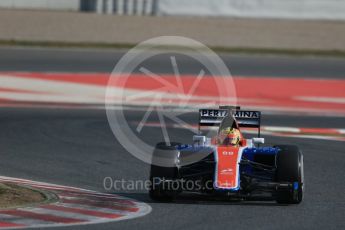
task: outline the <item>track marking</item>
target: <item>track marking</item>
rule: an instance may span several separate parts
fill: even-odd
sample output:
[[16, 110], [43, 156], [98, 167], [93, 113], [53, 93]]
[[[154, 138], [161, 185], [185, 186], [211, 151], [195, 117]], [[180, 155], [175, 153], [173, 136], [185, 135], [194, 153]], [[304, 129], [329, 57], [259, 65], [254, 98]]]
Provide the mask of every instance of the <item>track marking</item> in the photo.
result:
[[99, 211], [87, 210], [79, 208], [75, 208], [62, 206], [58, 205], [45, 205], [41, 208], [48, 209], [58, 211], [68, 212], [93, 216], [104, 218], [108, 218], [112, 219], [116, 218], [121, 217], [121, 215], [112, 213], [108, 213]]
[[316, 97], [295, 97], [296, 99], [304, 101], [317, 102], [333, 103], [344, 104], [345, 104], [345, 98], [343, 97], [320, 97], [314, 96]]
[[140, 217], [146, 215], [151, 212], [151, 207], [144, 203], [116, 195], [103, 193], [72, 187], [58, 185], [47, 183], [15, 178], [0, 176], [0, 182], [11, 182], [28, 186], [44, 190], [48, 192], [52, 192], [60, 198], [56, 203], [42, 204], [32, 207], [25, 207], [21, 208], [0, 210], [0, 229], [7, 228], [34, 228], [78, 225], [82, 225], [111, 222]]
[[284, 132], [299, 133], [300, 131], [300, 129], [299, 128], [287, 127], [281, 127], [269, 126], [265, 126], [267, 127], [263, 127], [261, 128], [267, 131], [271, 131], [275, 132], [279, 131], [280, 132]]
[[0, 211], [0, 215], [3, 214], [14, 216], [23, 217], [23, 218], [36, 219], [40, 220], [53, 222], [60, 223], [76, 223], [85, 222], [86, 220], [79, 219], [69, 218], [58, 216], [47, 214], [38, 213], [31, 211], [33, 210], [28, 211], [20, 209], [15, 209], [17, 210], [6, 210]]
[[12, 223], [10, 222], [5, 222], [1, 221], [0, 224], [0, 228], [12, 228], [16, 227], [16, 228], [20, 227], [24, 227], [26, 225]]
[[[262, 110], [284, 113], [289, 112], [339, 116], [345, 115], [344, 101], [345, 97], [345, 81], [340, 79], [311, 79], [257, 77], [245, 78], [236, 76], [229, 80], [229, 84], [236, 84], [236, 98], [227, 98], [227, 105], [236, 103], [251, 109], [256, 108]], [[0, 96], [1, 106], [24, 107], [29, 106], [48, 107], [86, 107], [90, 109], [104, 109], [105, 98], [104, 97], [110, 74], [106, 73], [50, 73], [28, 72], [0, 72]], [[111, 85], [112, 89], [124, 94], [125, 101], [120, 97], [111, 99], [115, 105], [127, 105], [138, 106], [149, 105], [153, 103], [157, 94], [163, 99], [157, 103], [164, 103], [174, 106], [178, 106], [182, 103], [190, 107], [219, 99], [219, 93], [214, 83], [217, 78], [204, 78], [200, 81], [200, 85], [190, 97], [186, 96], [186, 92], [172, 92], [160, 91], [160, 82], [143, 74], [133, 73], [124, 87], [123, 86]], [[180, 83], [187, 91], [197, 77], [192, 75], [183, 75]], [[175, 85], [173, 75], [165, 74], [160, 77], [165, 82]], [[148, 95], [138, 99], [137, 95]], [[124, 77], [119, 74], [118, 78]], [[147, 94], [152, 91], [156, 93]]]

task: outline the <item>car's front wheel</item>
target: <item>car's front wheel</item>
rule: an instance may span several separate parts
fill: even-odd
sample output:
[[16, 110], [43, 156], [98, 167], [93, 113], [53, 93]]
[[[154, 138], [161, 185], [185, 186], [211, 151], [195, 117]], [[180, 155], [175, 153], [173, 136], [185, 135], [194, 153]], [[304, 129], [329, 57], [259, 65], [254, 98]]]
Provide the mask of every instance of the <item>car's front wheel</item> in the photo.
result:
[[281, 145], [275, 147], [280, 148], [276, 158], [276, 168], [277, 166], [276, 175], [276, 182], [281, 183], [287, 182], [293, 184], [292, 189], [279, 191], [278, 192], [276, 200], [277, 200], [277, 203], [286, 204], [297, 204], [301, 202], [303, 198], [304, 182], [304, 176], [303, 155], [297, 146], [287, 145]]
[[[178, 170], [175, 164], [176, 159], [178, 154], [178, 151], [175, 146], [179, 145], [179, 143], [170, 143], [170, 145], [162, 142], [157, 144], [152, 156], [152, 161], [150, 173], [150, 183], [149, 194], [150, 198], [157, 201], [161, 201], [166, 202], [173, 201], [177, 194], [178, 194], [179, 190], [178, 186], [177, 186], [172, 183], [178, 183]], [[158, 161], [163, 157], [165, 162], [170, 161], [169, 166], [161, 166]]]

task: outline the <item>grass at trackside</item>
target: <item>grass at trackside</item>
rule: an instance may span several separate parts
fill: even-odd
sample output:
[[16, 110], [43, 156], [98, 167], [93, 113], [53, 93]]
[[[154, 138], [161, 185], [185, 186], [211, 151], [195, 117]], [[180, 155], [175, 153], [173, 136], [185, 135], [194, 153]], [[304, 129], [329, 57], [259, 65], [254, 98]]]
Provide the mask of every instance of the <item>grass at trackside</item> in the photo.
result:
[[0, 209], [5, 208], [11, 208], [24, 206], [42, 202], [46, 200], [46, 197], [41, 193], [37, 191], [10, 183], [0, 183]]
[[[335, 50], [324, 50], [296, 49], [286, 49], [264, 48], [257, 48], [235, 47], [230, 47], [210, 46], [209, 48], [216, 52], [221, 53], [229, 53], [256, 54], [279, 55], [306, 56], [321, 56], [338, 57], [345, 58], [345, 51]], [[8, 40], [0, 40], [0, 46], [15, 46], [38, 47], [44, 47], [71, 48], [83, 48], [118, 49], [128, 49], [133, 48], [136, 44], [124, 43], [96, 43], [80, 42], [76, 43], [72, 42], [64, 42], [42, 41], [30, 41]], [[158, 49], [176, 50], [189, 48], [191, 47], [171, 46], [162, 46]]]

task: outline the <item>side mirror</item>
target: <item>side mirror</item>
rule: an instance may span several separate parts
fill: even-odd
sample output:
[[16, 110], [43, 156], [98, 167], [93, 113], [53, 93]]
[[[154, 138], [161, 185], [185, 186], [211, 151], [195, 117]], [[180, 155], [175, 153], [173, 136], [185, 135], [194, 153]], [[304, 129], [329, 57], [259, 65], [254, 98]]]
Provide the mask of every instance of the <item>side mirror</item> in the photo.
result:
[[253, 143], [256, 144], [264, 144], [265, 143], [265, 139], [263, 138], [252, 138]]
[[193, 138], [193, 143], [196, 144], [201, 145], [205, 145], [206, 141], [206, 136], [194, 135]]

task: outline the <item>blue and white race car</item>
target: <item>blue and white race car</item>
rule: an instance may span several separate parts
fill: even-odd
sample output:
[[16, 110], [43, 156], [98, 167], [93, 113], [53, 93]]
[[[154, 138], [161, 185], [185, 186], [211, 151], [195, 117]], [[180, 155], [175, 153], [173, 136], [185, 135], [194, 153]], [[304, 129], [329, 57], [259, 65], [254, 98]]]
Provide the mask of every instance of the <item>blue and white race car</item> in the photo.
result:
[[[260, 137], [260, 131], [261, 111], [245, 111], [233, 106], [221, 106], [216, 109], [199, 109], [199, 135], [193, 135], [193, 144], [167, 143], [158, 143], [153, 153], [150, 175], [150, 188], [149, 192], [151, 199], [159, 201], [173, 201], [181, 192], [196, 192], [216, 196], [223, 196], [235, 199], [246, 200], [275, 200], [279, 203], [286, 204], [297, 204], [302, 202], [304, 181], [303, 162], [303, 155], [297, 146], [289, 145], [278, 145], [271, 147], [261, 147], [265, 139]], [[240, 131], [244, 127], [258, 129], [257, 136], [246, 140]], [[212, 129], [216, 128], [217, 132], [210, 135]], [[203, 131], [206, 127], [207, 132]]]

